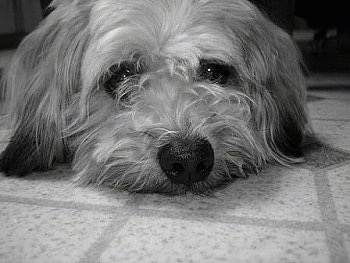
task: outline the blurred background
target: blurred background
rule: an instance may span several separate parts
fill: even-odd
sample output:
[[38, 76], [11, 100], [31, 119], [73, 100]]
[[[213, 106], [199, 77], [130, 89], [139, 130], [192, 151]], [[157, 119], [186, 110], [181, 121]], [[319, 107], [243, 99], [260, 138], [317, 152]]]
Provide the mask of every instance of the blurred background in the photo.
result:
[[[350, 87], [350, 76], [348, 79], [348, 74], [350, 74], [350, 16], [349, 0], [250, 0], [253, 2], [274, 21], [290, 33], [297, 42], [303, 53], [308, 70], [309, 75], [327, 78], [328, 80], [322, 81], [323, 85], [327, 84], [330, 78], [333, 79], [334, 84], [347, 82]], [[48, 7], [52, 0], [0, 0], [0, 67], [7, 63], [8, 60], [16, 47], [24, 36], [32, 31], [51, 11]]]

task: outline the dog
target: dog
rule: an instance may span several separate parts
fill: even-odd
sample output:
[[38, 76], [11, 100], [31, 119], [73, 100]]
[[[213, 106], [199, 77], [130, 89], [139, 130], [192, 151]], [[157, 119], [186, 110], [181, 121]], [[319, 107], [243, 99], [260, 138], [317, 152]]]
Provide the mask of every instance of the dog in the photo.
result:
[[272, 162], [287, 165], [302, 161], [302, 144], [309, 130], [306, 108], [306, 92], [302, 68], [302, 59], [290, 36], [264, 16], [254, 5], [245, 0], [54, 0], [51, 6], [53, 11], [38, 28], [24, 39], [4, 73], [3, 83], [6, 107], [13, 132], [6, 148], [1, 155], [1, 171], [7, 175], [23, 176], [33, 171], [43, 171], [54, 168], [56, 163], [71, 162], [78, 184], [106, 185], [132, 192], [153, 192], [169, 194], [181, 194], [186, 192], [205, 193], [238, 177], [245, 177], [258, 172]]

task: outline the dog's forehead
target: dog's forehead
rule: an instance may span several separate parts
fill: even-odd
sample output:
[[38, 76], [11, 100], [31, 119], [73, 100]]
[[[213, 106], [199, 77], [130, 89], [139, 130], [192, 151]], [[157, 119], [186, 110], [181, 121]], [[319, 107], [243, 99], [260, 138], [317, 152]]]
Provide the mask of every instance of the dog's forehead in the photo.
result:
[[245, 1], [229, 0], [156, 0], [100, 0], [95, 3], [92, 9], [89, 24], [94, 37], [94, 42], [99, 44], [101, 53], [104, 50], [112, 53], [128, 46], [131, 52], [136, 50], [168, 57], [182, 57], [187, 58], [193, 56], [202, 56], [204, 55], [218, 57], [227, 58], [234, 48], [234, 44], [231, 26], [235, 17], [238, 22], [241, 20], [238, 16], [242, 16], [240, 10], [249, 10], [249, 6], [244, 6]]

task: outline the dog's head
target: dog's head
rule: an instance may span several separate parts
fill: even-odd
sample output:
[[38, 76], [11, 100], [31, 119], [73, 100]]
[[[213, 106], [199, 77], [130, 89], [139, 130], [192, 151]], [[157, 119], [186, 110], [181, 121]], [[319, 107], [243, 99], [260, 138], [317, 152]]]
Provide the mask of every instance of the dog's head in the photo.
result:
[[251, 4], [245, 0], [58, 0], [53, 3], [55, 9], [39, 28], [24, 40], [6, 74], [7, 88], [16, 131], [2, 158], [5, 164], [3, 170], [16, 173], [24, 173], [34, 169], [43, 169], [64, 158], [65, 147], [74, 152], [74, 168], [78, 173], [78, 180], [84, 183], [104, 183], [133, 191], [153, 191], [175, 193], [187, 190], [202, 192], [237, 176], [255, 172], [271, 161], [287, 163], [299, 160], [301, 143], [304, 136], [306, 123], [305, 107], [305, 93], [298, 52], [287, 34], [267, 19]]

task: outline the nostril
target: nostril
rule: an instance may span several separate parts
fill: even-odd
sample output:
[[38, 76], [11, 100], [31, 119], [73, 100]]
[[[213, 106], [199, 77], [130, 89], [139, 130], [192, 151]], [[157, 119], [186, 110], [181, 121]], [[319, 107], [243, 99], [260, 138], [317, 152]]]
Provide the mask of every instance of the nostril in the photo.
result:
[[168, 171], [168, 173], [170, 173], [174, 176], [180, 175], [180, 174], [184, 173], [185, 169], [184, 169], [183, 165], [182, 165], [179, 163], [173, 163], [172, 165], [171, 163], [171, 167]]

